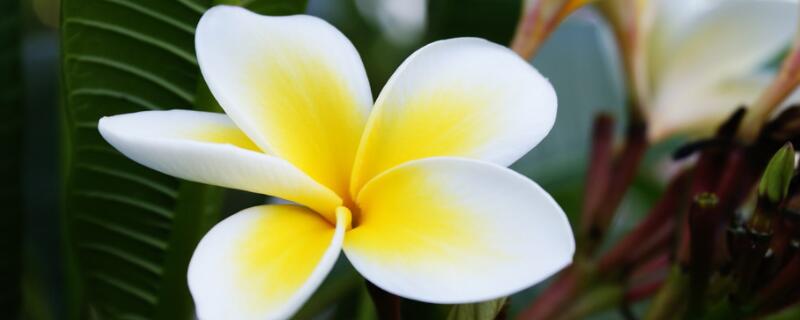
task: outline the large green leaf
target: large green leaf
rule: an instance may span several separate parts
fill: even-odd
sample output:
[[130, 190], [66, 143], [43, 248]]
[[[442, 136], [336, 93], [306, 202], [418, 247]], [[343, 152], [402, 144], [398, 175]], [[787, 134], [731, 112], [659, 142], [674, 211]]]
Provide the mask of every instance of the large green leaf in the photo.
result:
[[22, 89], [20, 75], [20, 32], [19, 1], [15, 0], [0, 1], [0, 145], [3, 155], [0, 159], [0, 202], [3, 206], [0, 210], [0, 249], [3, 253], [3, 257], [0, 261], [0, 308], [7, 317], [13, 319], [18, 316], [20, 308], [20, 274], [22, 218], [20, 173], [21, 169], [21, 137], [22, 105], [21, 101]]
[[[62, 122], [64, 188], [62, 221], [67, 269], [69, 319], [190, 319], [193, 310], [186, 283], [186, 267], [197, 241], [221, 216], [222, 191], [216, 188], [182, 181], [157, 173], [131, 162], [107, 144], [97, 133], [97, 121], [102, 116], [146, 110], [179, 108], [186, 109], [213, 110], [218, 109], [200, 77], [193, 46], [194, 28], [201, 14], [212, 4], [212, 0], [62, 0]], [[247, 1], [246, 5], [261, 13], [284, 14], [301, 12], [305, 6], [305, 0]], [[232, 3], [228, 0], [215, 3]]]

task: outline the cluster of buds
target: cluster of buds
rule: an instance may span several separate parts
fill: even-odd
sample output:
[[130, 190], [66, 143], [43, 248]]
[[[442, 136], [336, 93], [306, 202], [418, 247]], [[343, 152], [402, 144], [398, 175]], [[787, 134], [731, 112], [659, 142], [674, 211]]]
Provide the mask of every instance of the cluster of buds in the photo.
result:
[[[675, 158], [692, 164], [673, 178], [657, 203], [644, 219], [608, 251], [598, 252], [597, 245], [608, 225], [608, 210], [585, 209], [579, 235], [579, 249], [575, 264], [564, 272], [522, 316], [529, 319], [550, 318], [578, 319], [595, 310], [589, 309], [557, 316], [581, 294], [591, 298], [592, 287], [615, 293], [604, 302], [626, 306], [645, 298], [655, 297], [645, 318], [662, 319], [669, 315], [685, 315], [691, 318], [727, 318], [733, 315], [764, 315], [800, 303], [800, 178], [796, 176], [795, 144], [800, 143], [800, 105], [785, 110], [765, 125], [755, 141], [743, 140], [738, 133], [747, 109], [740, 108], [709, 138], [690, 143], [676, 151]], [[592, 203], [600, 203], [596, 208], [617, 204], [625, 188], [616, 187], [609, 173], [598, 174], [598, 167], [616, 168], [616, 176], [630, 170], [627, 153], [641, 154], [641, 147], [633, 138], [641, 135], [629, 133], [626, 146], [616, 158], [616, 166], [606, 158], [610, 155], [597, 150], [609, 145], [610, 135], [602, 134], [611, 120], [601, 115], [596, 123], [595, 150], [589, 173], [585, 208], [592, 208]], [[609, 291], [608, 286], [617, 287], [617, 291]]]
[[[632, 318], [631, 304], [652, 298], [644, 319], [728, 319], [766, 316], [789, 309], [800, 314], [800, 188], [794, 147], [800, 143], [800, 108], [791, 97], [800, 83], [800, 39], [798, 35], [776, 73], [753, 82], [755, 67], [789, 46], [798, 23], [797, 4], [789, 1], [688, 2], [684, 1], [605, 0], [596, 2], [601, 13], [607, 18], [617, 41], [629, 87], [628, 130], [621, 146], [614, 147], [614, 119], [606, 115], [598, 116], [594, 127], [582, 216], [577, 231], [578, 248], [573, 266], [563, 271], [521, 316], [525, 319], [579, 319], [597, 311], [617, 307]], [[675, 151], [673, 158], [685, 168], [673, 176], [658, 201], [640, 223], [608, 249], [603, 250], [611, 223], [649, 145], [676, 134], [690, 134], [698, 138]], [[769, 15], [750, 13], [754, 10], [775, 13]], [[736, 47], [747, 53], [725, 50]]]
[[800, 196], [795, 177], [795, 151], [792, 144], [800, 141], [800, 107], [791, 107], [765, 126], [755, 141], [748, 143], [736, 137], [746, 110], [740, 109], [721, 126], [713, 138], [691, 144], [679, 152], [678, 157], [699, 152], [698, 160], [690, 170], [691, 182], [687, 185], [688, 197], [671, 218], [682, 225], [675, 230], [678, 241], [673, 272], [650, 310], [649, 318], [655, 319], [678, 312], [694, 317], [725, 318], [735, 314], [767, 314], [800, 301], [800, 268], [792, 260], [800, 256], [794, 247], [800, 238], [796, 215], [791, 210], [791, 199]]

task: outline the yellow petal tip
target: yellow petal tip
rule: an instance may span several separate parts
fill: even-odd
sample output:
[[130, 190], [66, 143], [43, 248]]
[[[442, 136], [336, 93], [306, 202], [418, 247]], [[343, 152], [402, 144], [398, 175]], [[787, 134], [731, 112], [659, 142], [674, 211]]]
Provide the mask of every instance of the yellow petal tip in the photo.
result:
[[348, 231], [352, 229], [352, 214], [350, 210], [346, 207], [342, 206], [338, 206], [336, 210], [336, 214], [337, 222], [344, 225], [345, 230], [349, 230]]

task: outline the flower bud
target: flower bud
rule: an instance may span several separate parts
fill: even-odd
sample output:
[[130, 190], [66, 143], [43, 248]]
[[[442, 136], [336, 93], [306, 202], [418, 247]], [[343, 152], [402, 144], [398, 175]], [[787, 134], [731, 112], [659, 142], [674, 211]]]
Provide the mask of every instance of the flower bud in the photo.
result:
[[788, 141], [771, 159], [766, 168], [758, 188], [759, 197], [763, 198], [773, 204], [779, 204], [787, 195], [790, 183], [794, 175], [795, 163], [795, 152], [792, 144]]

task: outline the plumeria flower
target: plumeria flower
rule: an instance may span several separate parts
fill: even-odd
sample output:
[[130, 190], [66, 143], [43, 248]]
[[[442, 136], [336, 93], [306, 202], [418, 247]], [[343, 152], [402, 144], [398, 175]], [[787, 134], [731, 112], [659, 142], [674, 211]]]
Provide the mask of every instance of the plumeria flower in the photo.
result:
[[[649, 119], [649, 135], [654, 140], [659, 140], [678, 132], [703, 134], [714, 129], [738, 107], [753, 104], [775, 76], [775, 72], [767, 70], [766, 66], [788, 48], [797, 29], [798, 5], [797, 0], [651, 0], [644, 14], [649, 19], [642, 19], [648, 24], [642, 29], [644, 74], [638, 80], [637, 89], [644, 100], [644, 112]], [[758, 112], [749, 112], [753, 117]]]
[[200, 319], [248, 319], [285, 318], [293, 315], [325, 278], [342, 250], [355, 268], [370, 282], [398, 296], [434, 303], [468, 303], [505, 296], [535, 284], [571, 262], [575, 244], [567, 219], [557, 203], [537, 184], [505, 167], [524, 155], [545, 136], [553, 124], [556, 111], [556, 95], [547, 80], [510, 50], [483, 40], [464, 38], [435, 42], [411, 55], [390, 79], [374, 105], [364, 68], [356, 51], [346, 37], [324, 21], [310, 16], [266, 17], [236, 7], [218, 6], [203, 14], [196, 31], [196, 50], [203, 77], [226, 114], [178, 110], [143, 112], [102, 118], [98, 126], [103, 137], [126, 156], [155, 170], [184, 179], [265, 194], [288, 200], [294, 204], [256, 206], [235, 214], [216, 225], [200, 242], [189, 265], [188, 281]]

